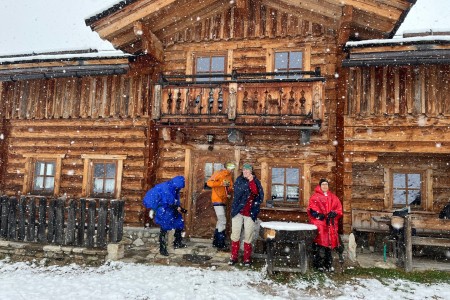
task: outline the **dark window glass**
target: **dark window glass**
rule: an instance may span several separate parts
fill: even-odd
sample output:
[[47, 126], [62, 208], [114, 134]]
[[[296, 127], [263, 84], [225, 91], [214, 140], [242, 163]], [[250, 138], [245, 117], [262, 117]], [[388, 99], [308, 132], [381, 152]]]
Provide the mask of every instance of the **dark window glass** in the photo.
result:
[[32, 189], [33, 193], [42, 194], [52, 194], [54, 190], [55, 170], [55, 162], [40, 161], [36, 161], [35, 164], [33, 184], [33, 188]]

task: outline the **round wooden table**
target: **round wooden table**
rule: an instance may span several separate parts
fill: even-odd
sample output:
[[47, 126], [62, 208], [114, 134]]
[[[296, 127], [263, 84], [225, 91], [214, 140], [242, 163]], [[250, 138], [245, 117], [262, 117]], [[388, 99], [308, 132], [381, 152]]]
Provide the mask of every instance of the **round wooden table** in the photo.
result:
[[[271, 221], [269, 222], [262, 222], [260, 233], [265, 242], [267, 254], [267, 272], [272, 275], [274, 271], [297, 272], [306, 273], [308, 266], [308, 258], [307, 247], [311, 244], [317, 233], [317, 227], [311, 224], [290, 222], [285, 222]], [[278, 267], [275, 261], [281, 261], [282, 265]], [[289, 252], [288, 255], [283, 256], [281, 252]], [[282, 251], [279, 249], [285, 249]]]

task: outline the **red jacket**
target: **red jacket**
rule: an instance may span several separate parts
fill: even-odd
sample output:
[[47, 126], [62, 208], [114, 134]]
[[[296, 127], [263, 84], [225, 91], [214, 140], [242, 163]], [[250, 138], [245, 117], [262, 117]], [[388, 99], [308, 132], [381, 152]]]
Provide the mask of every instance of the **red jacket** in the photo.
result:
[[[340, 245], [338, 234], [338, 226], [339, 220], [342, 216], [342, 205], [337, 196], [329, 191], [327, 192], [327, 196], [325, 196], [319, 185], [315, 189], [315, 193], [310, 198], [307, 213], [311, 224], [317, 225], [318, 232], [314, 242], [322, 246], [333, 249]], [[327, 219], [328, 215], [332, 210], [337, 214], [333, 222], [330, 218], [327, 225]], [[320, 214], [323, 214], [324, 218], [321, 220], [311, 214], [311, 209]]]

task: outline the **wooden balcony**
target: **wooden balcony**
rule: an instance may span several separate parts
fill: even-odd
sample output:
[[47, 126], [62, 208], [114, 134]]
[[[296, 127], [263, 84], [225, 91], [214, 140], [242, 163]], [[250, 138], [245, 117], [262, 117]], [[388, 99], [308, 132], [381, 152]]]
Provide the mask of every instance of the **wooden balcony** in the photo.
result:
[[[159, 84], [155, 86], [152, 116], [159, 126], [175, 125], [194, 126], [221, 126], [233, 124], [237, 126], [292, 126], [319, 129], [323, 120], [324, 90], [323, 84], [324, 78], [320, 76], [320, 68], [315, 71], [305, 71], [294, 73], [220, 74], [214, 76], [218, 81], [203, 81], [202, 76], [177, 75], [168, 76], [162, 75]], [[273, 78], [277, 76], [287, 76], [292, 77], [285, 79]], [[291, 79], [296, 75], [297, 79]]]

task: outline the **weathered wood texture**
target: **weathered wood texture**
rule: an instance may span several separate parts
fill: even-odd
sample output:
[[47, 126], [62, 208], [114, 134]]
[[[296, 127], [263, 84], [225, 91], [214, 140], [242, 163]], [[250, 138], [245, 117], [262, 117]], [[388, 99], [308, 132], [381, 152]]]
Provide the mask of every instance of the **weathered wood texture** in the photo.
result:
[[9, 147], [7, 154], [7, 165], [4, 176], [4, 192], [11, 195], [23, 189], [26, 158], [23, 156], [28, 153], [55, 154], [66, 154], [62, 162], [60, 194], [66, 194], [77, 199], [82, 196], [83, 171], [84, 163], [81, 155], [94, 153], [116, 155], [126, 155], [127, 157], [124, 161], [121, 189], [121, 198], [126, 200], [126, 214], [125, 223], [138, 225], [143, 215], [141, 201], [146, 182], [147, 162], [150, 156], [147, 140], [148, 118], [124, 119], [109, 118], [96, 120], [80, 119], [19, 120], [11, 120], [7, 130], [8, 136], [7, 143]]
[[149, 114], [149, 97], [151, 93], [150, 75], [129, 76], [119, 75], [111, 76], [74, 78], [61, 78], [41, 80], [34, 80], [2, 83], [3, 87], [2, 99], [4, 116], [8, 119], [33, 119], [106, 118], [113, 117], [130, 118], [146, 116]]

